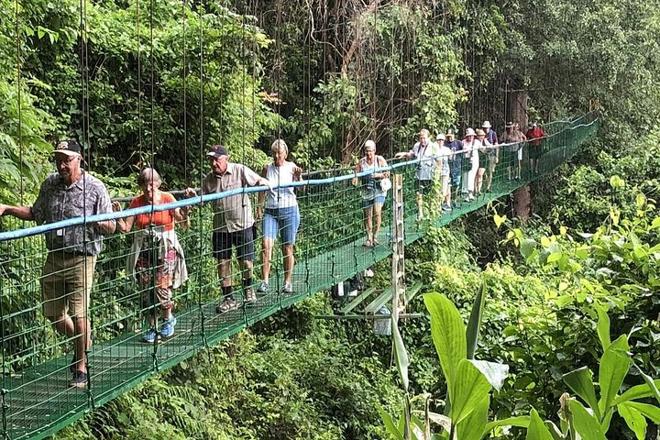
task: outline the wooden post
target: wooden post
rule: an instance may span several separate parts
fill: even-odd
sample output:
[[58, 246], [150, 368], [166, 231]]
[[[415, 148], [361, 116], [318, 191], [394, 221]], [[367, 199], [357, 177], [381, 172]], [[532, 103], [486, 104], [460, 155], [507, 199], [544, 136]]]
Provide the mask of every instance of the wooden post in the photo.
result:
[[391, 314], [394, 320], [398, 323], [399, 314], [405, 310], [405, 286], [404, 282], [405, 276], [404, 257], [405, 241], [404, 228], [405, 230], [404, 216], [403, 183], [402, 185], [403, 176], [395, 173], [392, 177], [392, 215], [392, 286], [393, 290]]

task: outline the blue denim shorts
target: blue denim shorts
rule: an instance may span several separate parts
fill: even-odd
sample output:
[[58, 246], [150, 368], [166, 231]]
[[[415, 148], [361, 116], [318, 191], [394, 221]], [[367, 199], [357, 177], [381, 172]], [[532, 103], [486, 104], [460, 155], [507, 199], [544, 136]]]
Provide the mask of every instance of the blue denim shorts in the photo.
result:
[[283, 244], [294, 244], [296, 239], [297, 231], [300, 224], [300, 215], [298, 206], [281, 208], [266, 208], [263, 223], [263, 234], [265, 238], [275, 239], [279, 233]]
[[385, 201], [386, 197], [386, 195], [378, 195], [380, 196], [376, 196], [372, 199], [363, 199], [362, 202], [362, 207], [365, 209], [370, 207], [374, 205], [374, 204], [378, 204], [383, 205]]

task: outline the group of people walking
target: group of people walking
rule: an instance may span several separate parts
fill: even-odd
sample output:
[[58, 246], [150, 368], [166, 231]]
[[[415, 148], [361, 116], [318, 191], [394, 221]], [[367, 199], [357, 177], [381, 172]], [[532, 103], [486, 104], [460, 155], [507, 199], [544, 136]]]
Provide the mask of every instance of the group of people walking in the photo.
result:
[[[102, 250], [102, 236], [116, 232], [127, 233], [133, 230], [131, 250], [127, 259], [127, 270], [142, 290], [142, 310], [146, 312], [147, 329], [142, 335], [145, 342], [152, 343], [175, 336], [175, 324], [173, 290], [181, 286], [188, 278], [184, 252], [175, 232], [175, 225], [188, 226], [190, 207], [147, 212], [112, 220], [66, 227], [49, 231], [45, 235], [48, 252], [41, 279], [44, 315], [51, 321], [58, 332], [74, 339], [74, 356], [70, 366], [72, 377], [69, 386], [83, 388], [88, 382], [85, 353], [91, 346], [91, 329], [89, 315], [90, 295], [97, 257]], [[302, 169], [288, 160], [288, 145], [279, 138], [271, 146], [272, 162], [265, 166], [260, 176], [245, 165], [230, 162], [229, 154], [223, 146], [215, 145], [206, 154], [211, 169], [202, 182], [201, 193], [205, 195], [258, 185], [267, 186], [269, 190], [259, 195], [258, 219], [263, 216], [264, 241], [262, 246], [263, 260], [262, 279], [257, 289], [262, 292], [269, 292], [270, 261], [275, 238], [281, 237], [284, 262], [284, 284], [281, 290], [284, 295], [293, 293], [292, 277], [294, 262], [293, 248], [301, 219], [294, 189], [280, 186], [300, 180]], [[42, 184], [36, 202], [31, 206], [10, 206], [0, 204], [0, 216], [9, 215], [43, 224], [122, 210], [118, 202], [112, 203], [105, 185], [83, 169], [82, 147], [74, 140], [58, 142], [54, 152], [57, 173], [50, 175]], [[232, 195], [214, 199], [213, 233], [211, 239], [223, 296], [216, 309], [220, 314], [240, 307], [233, 294], [231, 255], [235, 248], [240, 269], [245, 303], [252, 303], [257, 299], [253, 286], [253, 264], [255, 253], [253, 229], [255, 222], [249, 194], [238, 191]], [[129, 208], [169, 204], [176, 200], [171, 194], [161, 190], [162, 178], [154, 168], [144, 168], [137, 179], [142, 193], [131, 200]], [[197, 196], [195, 189], [187, 188], [184, 194], [189, 197]], [[161, 325], [157, 326], [156, 309], [163, 315]]]
[[[140, 287], [147, 325], [142, 337], [145, 342], [152, 343], [174, 336], [177, 322], [174, 313], [173, 290], [183, 285], [188, 278], [184, 250], [177, 237], [175, 226], [188, 227], [191, 206], [166, 210], [154, 210], [113, 220], [82, 224], [48, 231], [45, 236], [48, 253], [42, 272], [41, 282], [44, 314], [59, 332], [74, 339], [74, 356], [70, 366], [72, 387], [84, 387], [88, 382], [85, 353], [91, 346], [91, 329], [88, 313], [95, 265], [102, 248], [102, 237], [115, 232], [132, 233], [132, 244], [127, 260], [127, 272]], [[234, 250], [239, 264], [244, 304], [257, 301], [257, 292], [271, 292], [270, 276], [273, 247], [278, 235], [282, 246], [284, 282], [279, 290], [283, 294], [293, 294], [294, 247], [301, 219], [295, 191], [290, 184], [301, 179], [302, 169], [288, 159], [288, 146], [281, 138], [271, 144], [272, 161], [259, 174], [242, 164], [231, 162], [227, 150], [221, 145], [213, 145], [206, 154], [210, 169], [201, 184], [201, 196], [255, 186], [267, 186], [268, 190], [259, 193], [257, 210], [253, 212], [250, 195], [241, 190], [211, 200], [214, 207], [212, 245], [223, 297], [215, 309], [219, 314], [238, 309], [241, 304], [234, 298], [231, 257]], [[425, 199], [431, 195], [436, 179], [441, 183], [441, 211], [452, 211], [452, 200], [472, 201], [484, 189], [490, 191], [496, 166], [504, 155], [509, 179], [521, 178], [522, 142], [531, 138], [529, 154], [531, 169], [537, 172], [543, 130], [534, 123], [525, 136], [516, 124], [508, 123], [500, 139], [486, 120], [478, 130], [466, 129], [462, 140], [457, 140], [454, 129], [437, 135], [434, 143], [427, 129], [419, 131], [418, 140], [409, 151], [397, 153], [395, 158], [418, 159], [415, 170], [418, 216], [420, 220], [432, 214], [425, 212]], [[82, 147], [74, 140], [58, 142], [54, 151], [57, 173], [51, 175], [42, 183], [37, 199], [32, 206], [10, 206], [0, 204], [0, 216], [9, 215], [43, 224], [119, 211], [122, 205], [112, 202], [104, 184], [83, 169]], [[372, 247], [379, 245], [382, 211], [391, 183], [386, 159], [376, 153], [376, 143], [369, 139], [364, 146], [364, 154], [355, 167], [354, 186], [359, 184], [367, 238], [363, 246]], [[145, 168], [139, 173], [137, 181], [142, 193], [131, 200], [129, 209], [169, 204], [175, 201], [173, 195], [161, 190], [162, 178], [154, 168]], [[254, 224], [263, 219], [262, 270], [260, 282], [254, 280], [255, 241]], [[186, 188], [185, 197], [197, 197], [197, 190]], [[160, 326], [156, 317], [158, 308], [161, 315]]]
[[[434, 215], [425, 209], [426, 201], [433, 192], [434, 182], [439, 182], [441, 195], [439, 203], [442, 212], [450, 212], [458, 201], [472, 202], [484, 191], [491, 192], [497, 166], [501, 162], [505, 163], [509, 180], [521, 178], [525, 145], [529, 145], [530, 171], [538, 173], [542, 142], [545, 134], [542, 128], [536, 123], [531, 124], [526, 133], [522, 133], [519, 124], [511, 122], [506, 124], [504, 133], [499, 138], [489, 121], [484, 121], [481, 129], [466, 128], [462, 141], [456, 138], [456, 131], [452, 129], [437, 134], [433, 143], [429, 130], [425, 129], [420, 130], [417, 141], [409, 151], [396, 153], [395, 159], [418, 160], [415, 173], [416, 188], [417, 219], [421, 220]], [[377, 243], [377, 237], [381, 222], [381, 210], [387, 194], [380, 188], [379, 182], [388, 181], [388, 172], [375, 172], [371, 175], [363, 177], [364, 218], [367, 235], [365, 246], [370, 247]], [[387, 167], [386, 160], [376, 154], [376, 147], [374, 141], [370, 140], [365, 143], [365, 154], [356, 167], [356, 172]]]

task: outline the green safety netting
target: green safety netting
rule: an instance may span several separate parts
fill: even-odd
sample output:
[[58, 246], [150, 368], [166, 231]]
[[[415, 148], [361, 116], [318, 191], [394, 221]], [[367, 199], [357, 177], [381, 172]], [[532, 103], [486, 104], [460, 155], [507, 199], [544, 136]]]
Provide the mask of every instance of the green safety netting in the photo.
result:
[[[316, 292], [324, 290], [362, 271], [392, 254], [391, 237], [392, 211], [390, 191], [383, 207], [383, 225], [376, 239], [380, 244], [367, 248], [363, 216], [363, 196], [373, 183], [368, 174], [357, 175], [352, 168], [316, 173], [296, 186], [296, 192], [301, 218], [295, 249], [296, 262], [293, 278], [293, 294], [280, 292], [283, 282], [282, 259], [277, 239], [274, 248], [269, 292], [259, 294], [256, 303], [244, 303], [240, 271], [233, 257], [233, 286], [240, 308], [223, 313], [216, 313], [216, 306], [222, 298], [211, 242], [213, 211], [225, 194], [191, 211], [191, 228], [176, 230], [184, 251], [190, 279], [174, 292], [176, 328], [173, 338], [153, 343], [142, 342], [146, 317], [160, 315], [159, 307], [144, 305], [143, 297], [153, 295], [155, 277], [148, 283], [137, 283], [128, 275], [126, 266], [135, 232], [105, 237], [103, 251], [98, 257], [89, 307], [94, 342], [88, 353], [89, 381], [85, 389], [69, 388], [72, 340], [57, 334], [44, 316], [41, 288], [42, 267], [47, 254], [41, 233], [58, 225], [20, 229], [21, 223], [3, 219], [4, 232], [0, 233], [0, 323], [2, 367], [2, 416], [0, 428], [3, 438], [16, 439], [45, 437], [157, 373]], [[572, 120], [560, 121], [545, 126], [547, 136], [538, 146], [527, 143], [501, 146], [491, 150], [498, 161], [491, 166], [485, 165], [488, 153], [482, 150], [480, 165], [485, 168], [482, 191], [468, 202], [466, 181], [472, 162], [463, 152], [455, 155], [462, 179], [461, 185], [453, 188], [453, 210], [442, 210], [440, 179], [424, 197], [425, 220], [418, 221], [416, 169], [418, 161], [390, 161], [388, 172], [403, 174], [405, 213], [405, 242], [409, 243], [421, 237], [429, 227], [443, 225], [549, 173], [576, 153], [580, 145], [598, 129], [598, 121], [588, 116]], [[261, 246], [261, 225], [258, 221], [255, 240], [254, 287], [258, 284], [262, 269]], [[255, 207], [260, 203], [258, 194], [246, 192], [241, 197], [249, 197]], [[199, 197], [176, 203], [199, 204]], [[531, 167], [530, 156], [538, 161], [538, 170]], [[492, 187], [487, 191], [488, 175], [492, 173]], [[127, 216], [126, 211], [113, 216]]]

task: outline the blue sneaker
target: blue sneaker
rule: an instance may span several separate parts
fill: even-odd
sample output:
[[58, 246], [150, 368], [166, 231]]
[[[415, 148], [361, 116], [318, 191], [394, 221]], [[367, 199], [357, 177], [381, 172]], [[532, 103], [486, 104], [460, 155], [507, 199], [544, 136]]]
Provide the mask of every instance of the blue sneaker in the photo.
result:
[[151, 328], [145, 332], [143, 336], [143, 341], [146, 343], [154, 343], [156, 340], [158, 336], [155, 329]]
[[171, 318], [163, 323], [162, 328], [161, 326], [160, 336], [163, 338], [169, 338], [173, 336], [174, 334], [174, 328], [177, 322], [176, 318], [172, 315]]

